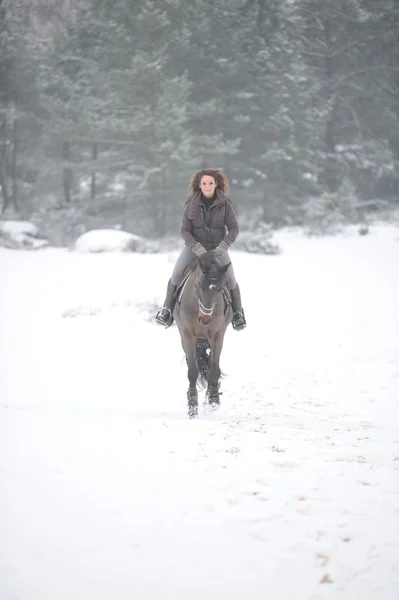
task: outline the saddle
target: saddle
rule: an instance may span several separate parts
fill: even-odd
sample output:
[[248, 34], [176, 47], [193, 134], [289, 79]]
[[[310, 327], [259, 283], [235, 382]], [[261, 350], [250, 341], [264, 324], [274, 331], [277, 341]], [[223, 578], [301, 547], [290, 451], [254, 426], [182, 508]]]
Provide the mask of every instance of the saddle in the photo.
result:
[[[176, 287], [174, 297], [179, 304], [180, 304], [183, 292], [186, 285], [190, 277], [196, 269], [198, 262], [197, 260], [192, 263], [186, 266], [184, 269], [180, 280]], [[227, 281], [223, 288], [223, 295], [225, 303], [225, 311], [232, 304], [232, 300], [229, 285]]]
[[179, 302], [184, 288], [190, 276], [195, 270], [197, 266], [197, 261], [193, 261], [195, 262], [186, 266], [183, 271], [182, 275], [179, 282], [176, 287], [175, 293], [174, 294], [174, 298], [178, 300]]

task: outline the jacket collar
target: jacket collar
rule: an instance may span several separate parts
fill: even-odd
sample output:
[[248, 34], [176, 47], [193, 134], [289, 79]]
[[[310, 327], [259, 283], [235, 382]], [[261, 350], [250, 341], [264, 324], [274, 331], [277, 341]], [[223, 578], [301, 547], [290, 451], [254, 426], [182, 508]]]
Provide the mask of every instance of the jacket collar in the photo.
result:
[[[191, 219], [195, 219], [198, 214], [198, 210], [201, 203], [201, 190], [193, 194], [188, 200], [187, 218]], [[212, 205], [213, 206], [224, 204], [230, 199], [218, 189], [216, 190], [216, 197]]]

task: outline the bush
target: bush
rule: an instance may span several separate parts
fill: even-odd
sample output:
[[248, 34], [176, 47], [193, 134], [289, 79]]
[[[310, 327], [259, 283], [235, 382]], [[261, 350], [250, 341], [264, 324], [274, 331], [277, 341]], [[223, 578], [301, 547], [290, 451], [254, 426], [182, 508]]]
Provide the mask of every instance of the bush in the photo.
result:
[[279, 254], [281, 251], [278, 245], [271, 242], [272, 234], [272, 230], [271, 226], [261, 221], [256, 227], [253, 232], [247, 231], [241, 232], [234, 245], [234, 249], [244, 251], [250, 253], [274, 255]]
[[311, 198], [304, 206], [304, 215], [303, 219], [306, 233], [309, 235], [321, 235], [337, 233], [341, 230], [344, 224], [357, 222], [358, 216], [358, 202], [352, 182], [347, 178], [343, 180], [339, 189], [335, 192], [324, 191], [319, 197]]

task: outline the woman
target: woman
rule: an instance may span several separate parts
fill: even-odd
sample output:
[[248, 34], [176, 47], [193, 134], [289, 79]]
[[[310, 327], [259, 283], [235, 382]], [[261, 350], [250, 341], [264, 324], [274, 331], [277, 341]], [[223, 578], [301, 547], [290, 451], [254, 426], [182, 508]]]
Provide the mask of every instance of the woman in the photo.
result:
[[[228, 181], [226, 177], [220, 170], [212, 169], [205, 169], [197, 172], [192, 177], [189, 188], [189, 197], [186, 203], [181, 226], [181, 235], [185, 242], [185, 246], [178, 258], [171, 277], [168, 283], [166, 297], [163, 308], [158, 312], [155, 318], [157, 322], [167, 327], [173, 324], [173, 311], [176, 301], [174, 294], [185, 267], [193, 262], [202, 254], [212, 249], [223, 267], [231, 261], [228, 252], [229, 247], [237, 237], [239, 230], [235, 211], [230, 198], [226, 195], [228, 190]], [[234, 313], [232, 323], [234, 329], [241, 330], [247, 326], [241, 302], [240, 290], [235, 277], [232, 265], [230, 265], [227, 274], [231, 294]]]

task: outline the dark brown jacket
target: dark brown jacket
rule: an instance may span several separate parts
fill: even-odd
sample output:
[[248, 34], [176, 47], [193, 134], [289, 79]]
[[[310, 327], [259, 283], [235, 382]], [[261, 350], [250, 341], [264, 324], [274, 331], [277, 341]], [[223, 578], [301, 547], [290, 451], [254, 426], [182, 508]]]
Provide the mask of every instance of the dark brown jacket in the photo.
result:
[[216, 248], [222, 240], [229, 246], [233, 243], [239, 232], [239, 227], [237, 221], [236, 214], [230, 198], [218, 190], [216, 190], [216, 198], [210, 208], [206, 211], [204, 204], [201, 201], [201, 192], [197, 192], [190, 197], [185, 204], [185, 208], [181, 225], [181, 235], [185, 242], [185, 245], [192, 248], [199, 242], [208, 250]]

